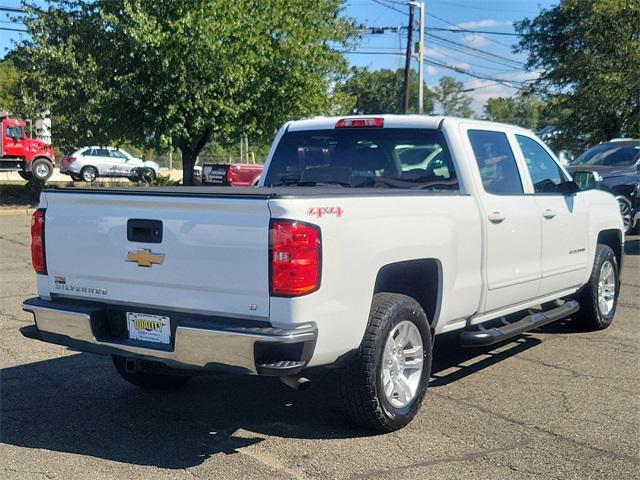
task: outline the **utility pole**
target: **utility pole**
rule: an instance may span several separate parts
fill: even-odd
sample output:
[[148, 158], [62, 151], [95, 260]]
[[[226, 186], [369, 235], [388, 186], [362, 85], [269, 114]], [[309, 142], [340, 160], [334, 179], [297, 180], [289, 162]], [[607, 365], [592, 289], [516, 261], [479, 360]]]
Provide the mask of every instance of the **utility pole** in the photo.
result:
[[417, 59], [418, 61], [419, 81], [418, 92], [418, 106], [417, 110], [418, 114], [424, 114], [424, 46], [425, 24], [424, 18], [425, 18], [425, 2], [411, 2], [410, 4], [420, 9], [419, 26], [419, 38]]
[[410, 74], [413, 44], [414, 5], [411, 1], [409, 4], [409, 9], [408, 36], [405, 60], [404, 80], [403, 87], [404, 96], [403, 99], [403, 113], [406, 114], [409, 108], [410, 90]]

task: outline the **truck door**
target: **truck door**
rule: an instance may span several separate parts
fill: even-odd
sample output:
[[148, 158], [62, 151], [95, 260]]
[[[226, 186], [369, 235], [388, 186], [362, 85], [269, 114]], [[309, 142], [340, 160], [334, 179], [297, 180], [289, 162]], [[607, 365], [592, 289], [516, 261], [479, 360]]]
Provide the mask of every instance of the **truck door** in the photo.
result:
[[13, 157], [22, 158], [25, 156], [26, 148], [26, 140], [23, 128], [16, 123], [12, 122], [5, 122], [3, 126], [4, 129], [3, 134], [4, 137], [3, 142], [4, 155], [7, 157]]
[[525, 195], [524, 186], [519, 171], [519, 167], [512, 148], [513, 140], [507, 132], [496, 127], [496, 131], [475, 130], [471, 126], [466, 132], [477, 167], [477, 184], [481, 184], [482, 188], [478, 193], [484, 233], [485, 283], [485, 300], [484, 311], [489, 312], [523, 303], [535, 297], [539, 288], [541, 273], [541, 221], [536, 200], [532, 195]]
[[558, 192], [557, 185], [569, 179], [544, 146], [529, 136], [517, 134], [515, 137], [526, 169], [523, 176], [528, 184], [527, 188], [535, 198], [542, 227], [542, 247], [541, 256], [542, 276], [539, 295], [544, 295], [568, 289], [581, 284], [585, 278], [588, 259], [587, 245], [588, 233], [588, 214], [586, 206], [582, 201], [581, 195], [566, 196]]

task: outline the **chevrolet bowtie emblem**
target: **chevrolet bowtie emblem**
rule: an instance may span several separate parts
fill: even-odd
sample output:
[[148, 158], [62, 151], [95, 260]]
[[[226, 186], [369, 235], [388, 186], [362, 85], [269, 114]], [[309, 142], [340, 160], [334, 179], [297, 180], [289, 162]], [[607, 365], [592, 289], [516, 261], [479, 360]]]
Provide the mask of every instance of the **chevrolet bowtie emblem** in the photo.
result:
[[165, 256], [164, 254], [153, 254], [151, 250], [145, 249], [140, 249], [134, 252], [128, 252], [125, 260], [128, 262], [133, 262], [137, 263], [141, 267], [150, 267], [154, 264], [162, 264], [164, 260]]

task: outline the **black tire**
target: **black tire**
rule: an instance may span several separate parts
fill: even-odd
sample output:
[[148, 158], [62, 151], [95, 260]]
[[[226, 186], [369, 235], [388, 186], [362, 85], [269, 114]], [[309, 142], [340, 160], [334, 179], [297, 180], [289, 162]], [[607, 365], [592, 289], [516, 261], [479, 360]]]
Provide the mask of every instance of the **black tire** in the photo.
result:
[[[582, 328], [586, 330], [603, 330], [610, 326], [613, 321], [617, 305], [619, 290], [619, 268], [616, 256], [613, 251], [608, 245], [598, 244], [596, 251], [593, 268], [588, 282], [575, 297], [580, 304], [580, 308], [574, 317], [577, 324]], [[602, 268], [607, 261], [612, 265], [615, 285], [614, 290], [613, 307], [605, 314], [599, 305], [599, 286]]]
[[[359, 349], [341, 369], [338, 389], [345, 413], [352, 422], [365, 428], [386, 432], [395, 431], [407, 425], [414, 417], [419, 409], [428, 385], [431, 370], [432, 350], [431, 333], [427, 317], [419, 303], [409, 296], [391, 293], [379, 293], [374, 296], [369, 318], [369, 322]], [[420, 334], [423, 346], [423, 369], [415, 395], [409, 404], [402, 408], [397, 408], [391, 404], [384, 393], [381, 373], [385, 343], [392, 329], [399, 323], [407, 320], [415, 324]]]
[[38, 158], [33, 161], [31, 165], [31, 173], [34, 179], [42, 181], [46, 181], [53, 175], [54, 167], [53, 163], [49, 159], [43, 158]]
[[82, 177], [74, 174], [75, 175], [70, 175], [72, 181], [77, 182], [83, 181]]
[[27, 181], [31, 180], [32, 176], [31, 172], [29, 172], [19, 171], [18, 173], [20, 177]]
[[86, 182], [91, 183], [97, 179], [98, 177], [98, 171], [95, 167], [91, 166], [86, 166], [81, 169], [80, 176], [82, 180]]
[[114, 365], [119, 374], [128, 382], [136, 386], [148, 389], [161, 390], [173, 390], [181, 387], [191, 379], [191, 374], [176, 375], [163, 373], [154, 373], [146, 371], [139, 371], [131, 372], [126, 370], [126, 358], [121, 356], [113, 355], [112, 358]]
[[142, 169], [140, 178], [143, 182], [150, 183], [154, 182], [156, 178], [156, 174], [154, 170], [150, 168], [146, 167]]
[[620, 211], [623, 221], [623, 228], [625, 234], [631, 234], [634, 226], [633, 223], [633, 209], [631, 201], [627, 197], [623, 195], [619, 195], [615, 197], [619, 204]]

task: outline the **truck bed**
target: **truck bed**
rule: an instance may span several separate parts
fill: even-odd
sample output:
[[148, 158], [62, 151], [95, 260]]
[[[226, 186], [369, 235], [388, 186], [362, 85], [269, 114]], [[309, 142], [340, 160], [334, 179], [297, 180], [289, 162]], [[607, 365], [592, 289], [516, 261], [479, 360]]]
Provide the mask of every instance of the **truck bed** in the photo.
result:
[[399, 196], [456, 196], [465, 195], [458, 192], [444, 190], [440, 191], [380, 188], [314, 187], [269, 187], [257, 188], [243, 187], [179, 186], [177, 187], [132, 187], [110, 188], [75, 188], [49, 189], [45, 190], [46, 194], [65, 193], [115, 195], [175, 196], [200, 197], [268, 199], [272, 198], [289, 198], [304, 197], [308, 198], [325, 197]]

